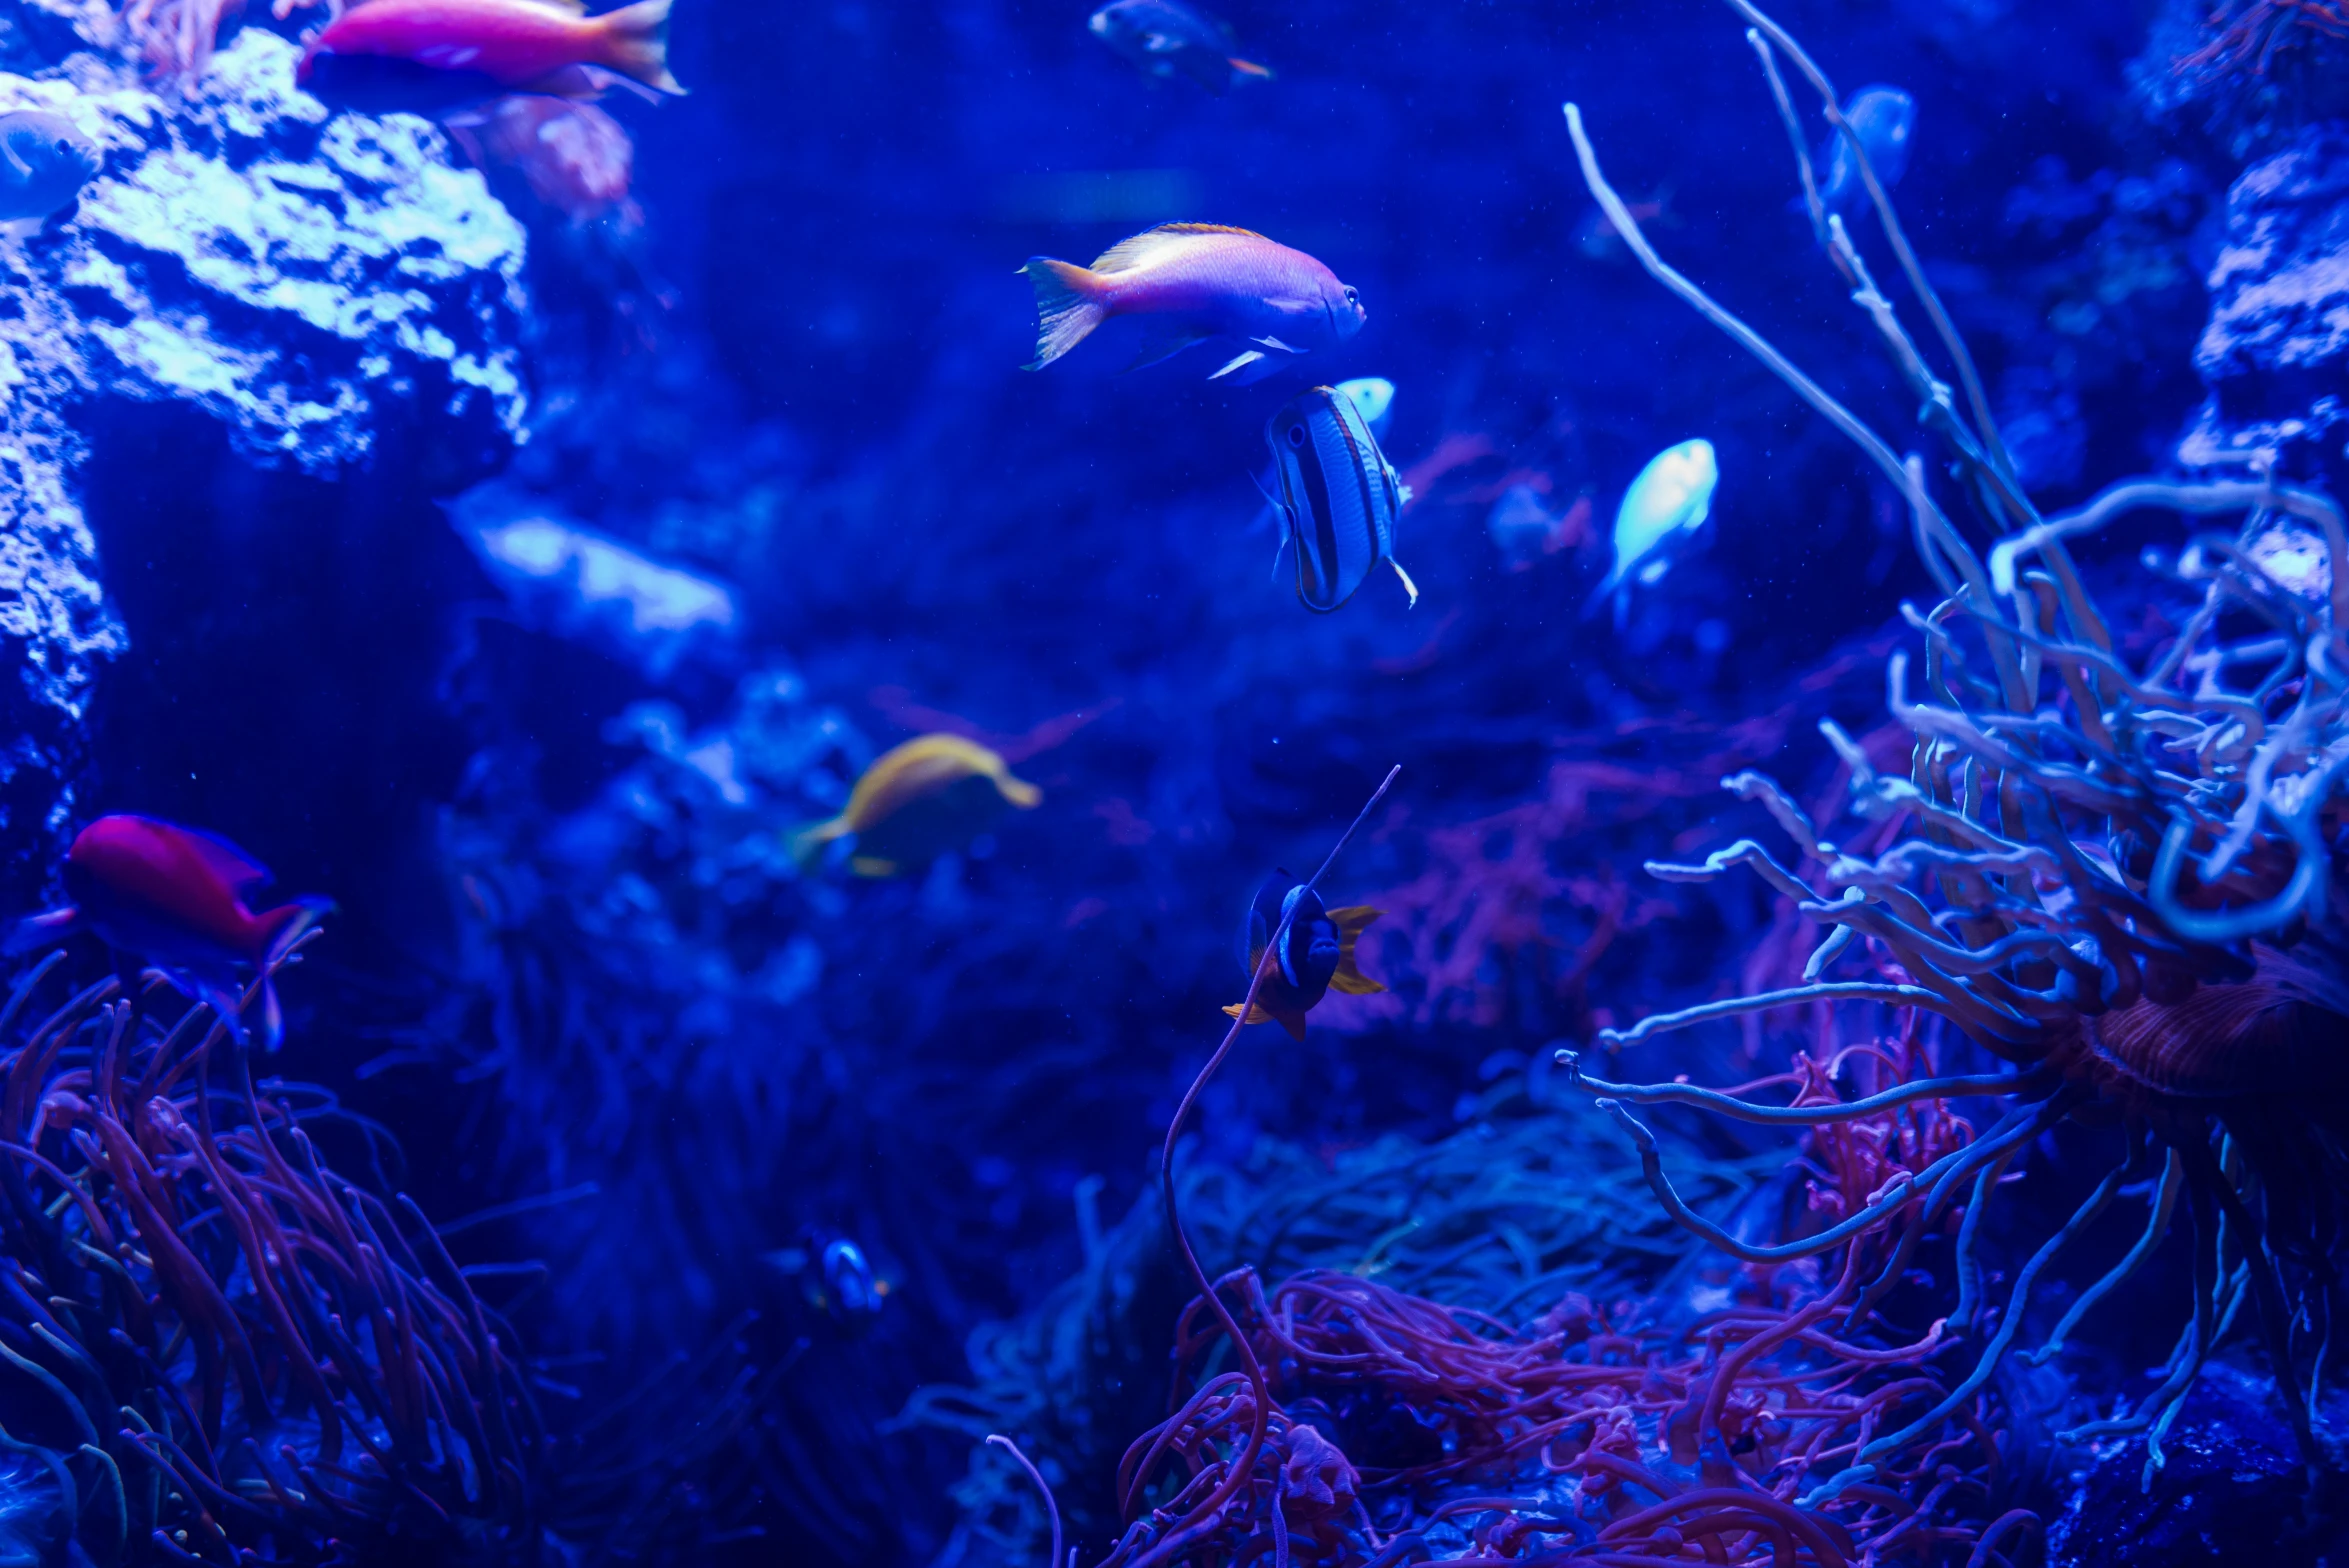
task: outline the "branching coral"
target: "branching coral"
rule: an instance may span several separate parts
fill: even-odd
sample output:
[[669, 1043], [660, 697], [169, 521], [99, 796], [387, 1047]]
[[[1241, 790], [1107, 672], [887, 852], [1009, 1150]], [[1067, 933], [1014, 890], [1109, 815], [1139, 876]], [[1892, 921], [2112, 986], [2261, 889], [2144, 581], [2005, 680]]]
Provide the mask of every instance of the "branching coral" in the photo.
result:
[[[1802, 856], [1803, 875], [1749, 839], [1692, 866], [1650, 865], [1664, 879], [1701, 881], [1747, 867], [1828, 929], [1797, 985], [1656, 1017], [1600, 1040], [1621, 1047], [1669, 1030], [1807, 1001], [1930, 1015], [2014, 1066], [2009, 1074], [1910, 1083], [1889, 1091], [1907, 1101], [2003, 1094], [2012, 1107], [1994, 1129], [1878, 1193], [1846, 1222], [1899, 1238], [1896, 1257], [1964, 1202], [1952, 1328], [1981, 1340], [1971, 1368], [1943, 1404], [1980, 1389], [2018, 1338], [2035, 1285], [2129, 1179], [2156, 1171], [2143, 1240], [2057, 1326], [2046, 1355], [2158, 1245], [2183, 1197], [2195, 1231], [2193, 1314], [2154, 1389], [2075, 1435], [2147, 1434], [2148, 1478], [2161, 1462], [2160, 1440], [2212, 1346], [2248, 1305], [2307, 1466], [2327, 1464], [2309, 1419], [2330, 1332], [2345, 1107], [2338, 1044], [2349, 1021], [2333, 857], [2349, 765], [2349, 546], [2340, 509], [2324, 495], [2274, 482], [2128, 481], [2063, 517], [2044, 518], [2020, 491], [1966, 348], [1938, 302], [1826, 77], [1750, 0], [1728, 1], [1742, 15], [1787, 129], [1818, 238], [1951, 457], [1960, 493], [1998, 541], [1985, 553], [1960, 534], [1915, 455], [1905, 458], [1766, 341], [1659, 258], [1604, 178], [1575, 107], [1566, 110], [1587, 183], [1649, 272], [1754, 353], [1864, 451], [1909, 503], [1919, 550], [1945, 596], [1930, 610], [1902, 609], [1924, 646], [1921, 692], [1905, 651], [1888, 662], [1889, 709], [1916, 737], [1909, 777], [1885, 777], [1832, 724], [1823, 728], [1850, 765], [1854, 810], [1897, 835], [1881, 851], [1857, 855], [1830, 841], [1772, 780], [1739, 773], [1725, 787], [1768, 810]], [[1993, 1330], [1973, 1245], [1997, 1179], [2039, 1133], [2077, 1115], [2121, 1122], [2126, 1156], [2019, 1272]], [[2133, 660], [2084, 584], [2068, 544], [2146, 508], [2238, 521], [2146, 566], [2197, 601], [2167, 643]], [[1964, 406], [1930, 369], [1841, 223], [1821, 203], [1778, 59], [1793, 61], [1860, 168], [1887, 241], [1963, 387]], [[1593, 1083], [1636, 1140], [1656, 1193], [1692, 1229], [1729, 1241], [1671, 1194], [1649, 1135], [1624, 1102], [1679, 1101], [1750, 1120], [1827, 1127], [1859, 1106], [1773, 1107], [1685, 1086]], [[1865, 1441], [1821, 1496], [1872, 1480], [1920, 1422]], [[1834, 1231], [1796, 1245], [1824, 1251]]]
[[543, 1446], [532, 1400], [505, 1329], [480, 1301], [414, 1204], [339, 1175], [322, 1157], [312, 1130], [356, 1125], [373, 1160], [379, 1135], [318, 1091], [253, 1083], [210, 1009], [194, 1005], [167, 1022], [155, 1011], [172, 993], [156, 974], [128, 1001], [114, 978], [89, 987], [21, 1030], [57, 958], [18, 984], [0, 1018], [0, 1035], [16, 1030], [0, 1061], [0, 1361], [10, 1449], [37, 1457], [58, 1480], [59, 1526], [96, 1562], [316, 1563], [391, 1541], [445, 1560], [495, 1562], [535, 1555]]

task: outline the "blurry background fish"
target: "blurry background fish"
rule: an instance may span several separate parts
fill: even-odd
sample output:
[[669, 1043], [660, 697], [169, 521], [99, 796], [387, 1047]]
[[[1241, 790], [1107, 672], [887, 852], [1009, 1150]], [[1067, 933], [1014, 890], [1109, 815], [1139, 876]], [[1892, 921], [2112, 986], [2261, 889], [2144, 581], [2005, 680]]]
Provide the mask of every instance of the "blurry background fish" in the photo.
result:
[[1616, 627], [1621, 630], [1628, 618], [1631, 585], [1654, 586], [1692, 545], [1707, 518], [1719, 475], [1712, 443], [1695, 438], [1665, 449], [1645, 465], [1627, 490], [1618, 511], [1613, 538], [1613, 567], [1586, 604], [1586, 616], [1612, 595]]
[[1238, 82], [1271, 80], [1271, 69], [1238, 56], [1236, 38], [1227, 23], [1179, 0], [1113, 0], [1090, 16], [1087, 28], [1122, 57], [1153, 78], [1162, 79], [1181, 73], [1219, 96]]
[[[1610, 219], [1595, 203], [1590, 203], [1576, 227], [1574, 237], [1576, 248], [1583, 255], [1594, 260], [1611, 261], [1628, 260], [1629, 253]], [[1633, 220], [1644, 229], [1673, 229], [1681, 225], [1670, 209], [1670, 191], [1667, 187], [1646, 201], [1628, 202], [1627, 208]]]
[[831, 855], [842, 856], [855, 876], [879, 878], [919, 871], [968, 847], [1013, 807], [1027, 811], [1041, 804], [1043, 794], [1034, 785], [1013, 775], [1001, 754], [965, 736], [934, 732], [903, 743], [878, 758], [859, 778], [844, 809], [832, 819], [804, 827], [790, 836], [790, 849], [804, 868], [812, 869]]
[[[1887, 191], [1898, 184], [1906, 171], [1916, 111], [1914, 97], [1900, 88], [1878, 84], [1856, 90], [1841, 109], [1864, 149], [1871, 168]], [[1865, 185], [1848, 143], [1840, 133], [1832, 132], [1818, 153], [1822, 200], [1829, 211], [1842, 211], [1865, 198]]]
[[634, 147], [627, 130], [595, 104], [538, 95], [511, 95], [497, 100], [476, 116], [457, 116], [447, 127], [453, 139], [483, 168], [502, 167], [518, 172], [538, 200], [577, 223], [614, 213], [630, 226], [642, 219], [630, 197]]
[[1391, 420], [1396, 388], [1394, 382], [1378, 377], [1360, 377], [1339, 382], [1334, 390], [1354, 401], [1374, 436], [1383, 442], [1386, 438]]
[[1487, 514], [1486, 529], [1508, 570], [1516, 572], [1528, 571], [1539, 559], [1576, 547], [1590, 538], [1591, 498], [1578, 496], [1563, 513], [1553, 514], [1541, 494], [1531, 484], [1521, 483], [1510, 486], [1492, 505]]
[[42, 219], [74, 203], [82, 187], [98, 173], [103, 160], [95, 144], [62, 115], [34, 110], [20, 110], [0, 116], [0, 220]]
[[792, 1286], [803, 1303], [841, 1333], [853, 1337], [866, 1332], [879, 1317], [897, 1285], [856, 1240], [809, 1226], [795, 1244], [765, 1254], [765, 1261]]

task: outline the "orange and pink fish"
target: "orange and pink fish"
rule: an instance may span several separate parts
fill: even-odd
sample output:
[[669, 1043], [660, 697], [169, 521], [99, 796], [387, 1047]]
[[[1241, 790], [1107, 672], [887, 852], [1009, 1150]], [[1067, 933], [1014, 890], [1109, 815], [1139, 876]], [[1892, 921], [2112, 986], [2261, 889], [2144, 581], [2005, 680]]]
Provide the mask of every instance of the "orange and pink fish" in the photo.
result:
[[667, 66], [666, 35], [672, 0], [642, 0], [590, 18], [578, 0], [369, 0], [345, 10], [312, 40], [296, 70], [297, 84], [331, 105], [366, 112], [448, 113], [516, 92], [591, 99], [621, 80], [667, 95], [685, 92]]
[[1029, 369], [1040, 369], [1061, 358], [1111, 316], [1165, 317], [1166, 330], [1129, 368], [1152, 364], [1212, 337], [1238, 340], [1242, 348], [1208, 379], [1237, 374], [1243, 383], [1259, 380], [1290, 359], [1316, 348], [1332, 349], [1359, 331], [1367, 318], [1358, 294], [1316, 258], [1245, 229], [1201, 223], [1171, 223], [1122, 241], [1085, 267], [1052, 258], [1032, 257], [1022, 269], [1033, 285], [1039, 319], [1037, 354]]
[[255, 913], [249, 895], [272, 879], [266, 869], [233, 844], [207, 833], [136, 814], [102, 816], [83, 829], [69, 848], [62, 874], [71, 905], [23, 920], [5, 942], [5, 953], [19, 955], [88, 931], [124, 958], [137, 957], [161, 971], [182, 994], [210, 1005], [240, 1044], [248, 1037], [242, 1015], [240, 968], [250, 968], [260, 975], [261, 1033], [265, 1047], [274, 1050], [282, 1037], [282, 1016], [271, 974], [304, 933], [333, 906], [324, 898], [300, 897]]

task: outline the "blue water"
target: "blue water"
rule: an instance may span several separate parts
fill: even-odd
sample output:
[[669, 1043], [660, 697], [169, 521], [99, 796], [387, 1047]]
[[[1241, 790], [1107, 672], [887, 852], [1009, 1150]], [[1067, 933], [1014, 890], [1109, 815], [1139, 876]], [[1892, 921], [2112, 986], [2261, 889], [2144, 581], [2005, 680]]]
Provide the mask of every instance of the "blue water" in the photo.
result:
[[[2227, 713], [2305, 711], [2315, 803], [2257, 820], [2248, 868], [2209, 908], [2288, 902], [2217, 936], [2142, 906], [2161, 1038], [2188, 1064], [2146, 1068], [2074, 977], [2025, 1050], [1990, 1026], [1886, 999], [1804, 1003], [1615, 1047], [1642, 1017], [1801, 983], [1824, 928], [1765, 880], [1657, 878], [1749, 838], [1842, 897], [1758, 787], [1718, 787], [1758, 769], [1822, 834], [1869, 857], [1944, 830], [1874, 809], [1842, 737], [1891, 785], [1913, 776], [1887, 660], [1905, 659], [1905, 701], [1997, 691], [1995, 655], [1926, 667], [1921, 623], [1948, 594], [1900, 487], [1899, 459], [1987, 558], [2021, 520], [2138, 476], [2349, 495], [2349, 20], [2265, 0], [1786, 0], [1790, 139], [1738, 7], [1720, 0], [1143, 8], [1142, 65], [1089, 29], [1083, 0], [677, 0], [667, 62], [688, 92], [609, 92], [591, 108], [495, 86], [399, 114], [327, 106], [294, 85], [327, 10], [84, 10], [0, 0], [0, 106], [64, 115], [101, 160], [47, 217], [0, 225], [0, 630], [18, 673], [0, 764], [0, 878], [11, 917], [82, 899], [60, 869], [77, 832], [136, 813], [221, 836], [334, 911], [278, 975], [279, 1053], [237, 1045], [153, 945], [84, 932], [33, 978], [0, 1039], [0, 1563], [1042, 1565], [1055, 1527], [1083, 1563], [1858, 1562], [1894, 1515], [1811, 1492], [1855, 1463], [1717, 1425], [1705, 1314], [1802, 1310], [1864, 1256], [1886, 1293], [1786, 1355], [1909, 1346], [1958, 1313], [1962, 1252], [1989, 1283], [1982, 1316], [1901, 1363], [1940, 1391], [2012, 1320], [1975, 1410], [1994, 1441], [1874, 1483], [1922, 1515], [1878, 1558], [1922, 1563], [2338, 1562], [2331, 1272], [2344, 1178], [2328, 573], [2316, 500], [2135, 514], [2076, 543], [2084, 589], [2141, 673], [2172, 646], [2204, 590], [2178, 551], [2234, 549], [2232, 660], [2178, 675], [2181, 713], [2298, 660]], [[1743, 1270], [1658, 1201], [1636, 1150], [1556, 1054], [1605, 1082], [1779, 1083], [1800, 1051], [1829, 1099], [2045, 1059], [2076, 1098], [1897, 1259], [1848, 1250]], [[1602, 1479], [1588, 1410], [1553, 1449], [1464, 1411], [1507, 1378], [1454, 1367], [1413, 1394], [1264, 1351], [1274, 1461], [1193, 1538], [1181, 1463], [1155, 1454], [1121, 1497], [1119, 1458], [1218, 1372], [1242, 1376], [1163, 1217], [1162, 1139], [1182, 1106], [1176, 1196], [1209, 1274], [1319, 1271], [1472, 1313], [1478, 1353], [1622, 1358], [1625, 1459], [1647, 1480]], [[1216, 223], [1289, 247], [1358, 292], [1366, 323], [1211, 381], [1245, 340], [1129, 371], [1148, 323], [1118, 318], [1041, 371], [1031, 258], [1084, 262], [1160, 223]], [[2158, 752], [2160, 809], [1998, 799], [1978, 758], [1948, 809], [2042, 853], [2009, 917], [2060, 936], [1976, 985], [2057, 996], [2054, 974], [2106, 963], [2051, 846], [2144, 893], [2169, 822], [2226, 828], [2250, 764]], [[1949, 1092], [1865, 1181], [1822, 1134], [1645, 1110], [1682, 1194], [1748, 1245], [1796, 1244], [2020, 1104]], [[1330, 615], [1300, 592], [1268, 418], [1310, 387], [1392, 384], [1366, 473], [1412, 491], [1383, 564]], [[1250, 954], [1233, 951], [1258, 889], [1305, 881], [1377, 796], [1318, 886], [1327, 907], [1384, 911], [1354, 951], [1379, 994], [1334, 995], [1283, 1027], [1226, 1030]], [[1927, 415], [1821, 241], [1796, 143], [1949, 412]], [[810, 837], [896, 746], [957, 737], [957, 783]], [[2076, 1434], [2151, 1401], [2195, 1302], [2213, 1319], [2154, 1467], [2142, 1432]], [[2111, 1309], [2035, 1367], [2019, 1354], [2165, 1219]], [[1797, 1520], [1665, 1533], [1642, 1512], [1707, 1487]], [[1897, 245], [1821, 111], [1886, 88], [1861, 116], [1881, 160]], [[2283, 986], [2241, 1068], [2221, 1024], [2158, 1010]], [[1626, 502], [1651, 459], [1709, 442], [1717, 484]], [[2129, 1155], [2028, 1308], [2010, 1293], [2031, 1257]], [[1613, 592], [1618, 513], [1659, 507], [1650, 567]], [[1871, 927], [1835, 976], [1907, 985], [1897, 940]], [[1800, 386], [1675, 293], [1677, 270], [1794, 367]], [[1564, 105], [1657, 266], [1609, 223], [1580, 167]], [[1949, 943], [1995, 936], [1918, 873]], [[2045, 725], [2083, 720], [2051, 661]]]

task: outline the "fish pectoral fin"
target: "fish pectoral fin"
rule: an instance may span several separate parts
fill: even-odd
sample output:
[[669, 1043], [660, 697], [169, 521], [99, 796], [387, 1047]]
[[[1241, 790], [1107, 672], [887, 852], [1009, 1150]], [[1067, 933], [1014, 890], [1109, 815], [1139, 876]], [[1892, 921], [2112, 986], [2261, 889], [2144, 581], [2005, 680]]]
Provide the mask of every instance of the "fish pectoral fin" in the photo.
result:
[[1307, 351], [1290, 345], [1274, 336], [1267, 334], [1248, 340], [1267, 349], [1292, 355], [1300, 355]]
[[1289, 544], [1288, 532], [1285, 528], [1280, 531], [1269, 580], [1274, 584], [1278, 583], [1282, 566]]
[[1209, 376], [1210, 381], [1223, 378], [1266, 359], [1266, 355], [1261, 350], [1250, 349], [1234, 357]]
[[[1269, 1008], [1260, 1000], [1248, 1008], [1242, 1024], [1251, 1025], [1267, 1022], [1279, 1022], [1294, 1040], [1301, 1042], [1305, 1039], [1305, 1021], [1303, 1012], [1286, 1010], [1276, 1011]], [[1242, 1004], [1227, 1004], [1221, 1009], [1226, 1015], [1236, 1018], [1242, 1018]]]
[[1388, 563], [1400, 580], [1405, 588], [1409, 597], [1408, 608], [1414, 608], [1419, 600], [1420, 594], [1414, 581], [1400, 563], [1389, 558]]
[[1162, 32], [1149, 32], [1141, 35], [1140, 42], [1144, 50], [1153, 54], [1168, 54], [1180, 52], [1186, 45], [1184, 39]]
[[10, 931], [4, 944], [0, 944], [0, 953], [12, 958], [62, 942], [81, 928], [82, 920], [78, 907], [66, 906], [59, 909], [32, 916], [18, 922]]

